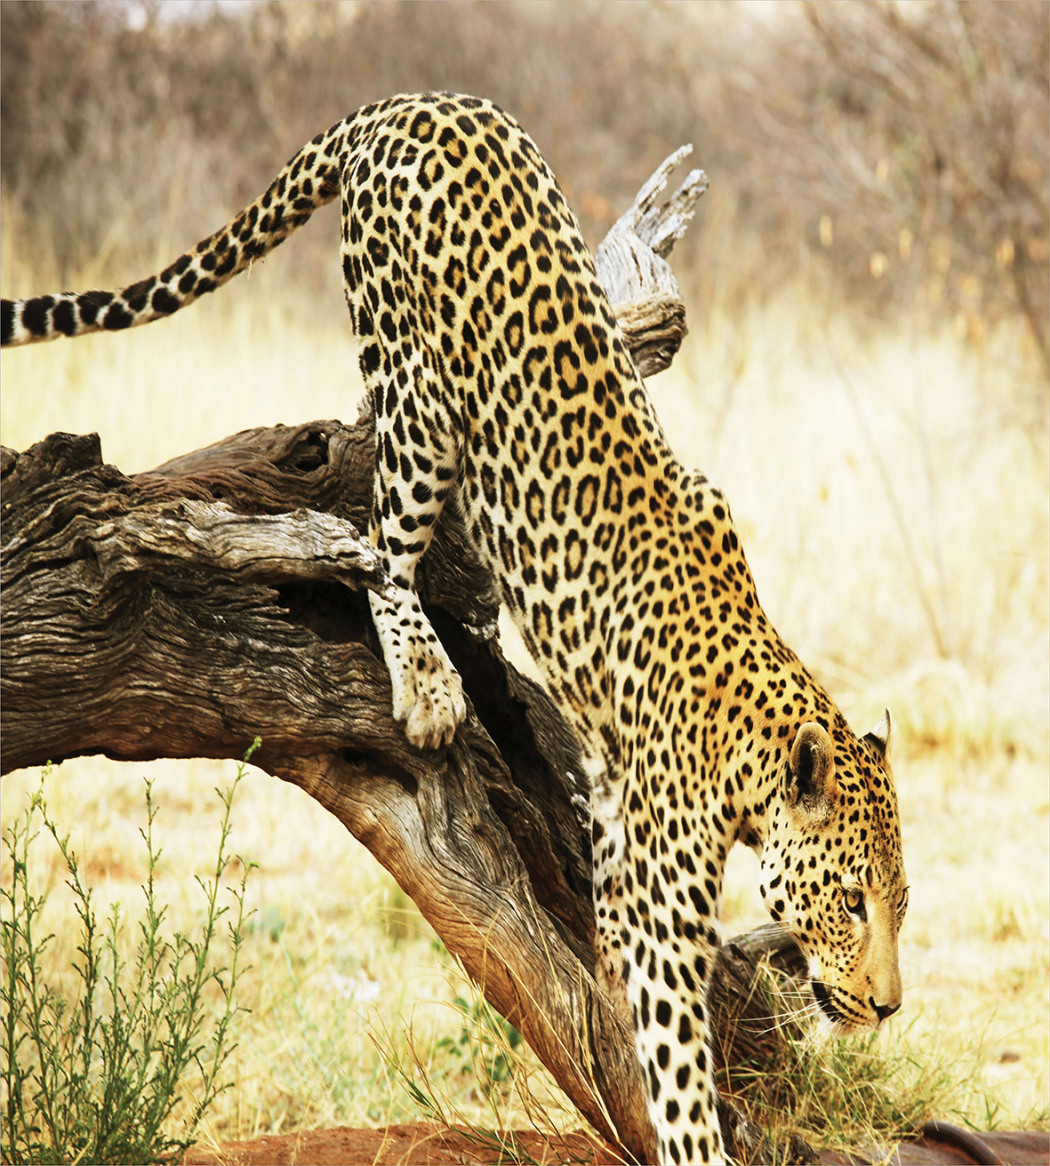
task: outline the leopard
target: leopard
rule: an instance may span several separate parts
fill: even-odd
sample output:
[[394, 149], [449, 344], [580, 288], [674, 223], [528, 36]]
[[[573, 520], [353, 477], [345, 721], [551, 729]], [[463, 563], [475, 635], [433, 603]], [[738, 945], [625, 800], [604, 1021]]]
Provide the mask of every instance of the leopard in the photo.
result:
[[680, 463], [665, 436], [572, 211], [540, 151], [518, 122], [487, 99], [442, 92], [397, 96], [364, 106], [299, 149], [259, 198], [160, 272], [117, 290], [44, 295], [2, 302], [0, 336], [4, 347], [129, 328], [171, 315], [216, 289], [271, 252], [323, 205], [340, 198], [342, 276], [361, 370], [375, 419], [374, 501], [368, 531], [391, 584], [367, 599], [390, 676], [392, 713], [416, 749], [445, 750], [468, 713], [463, 685], [416, 595], [415, 574], [445, 506], [454, 508], [578, 741], [589, 786], [597, 976], [633, 1031], [660, 1163], [725, 1161], [711, 1049], [710, 980], [719, 942], [718, 914], [728, 851], [738, 842], [758, 854], [760, 895], [773, 921], [793, 936], [805, 957], [816, 1013], [833, 1033], [876, 1029], [902, 1006], [898, 940], [908, 898], [890, 750], [893, 723], [888, 709], [871, 732], [857, 736], [825, 690], [774, 630], [764, 611], [725, 495], [707, 476]]

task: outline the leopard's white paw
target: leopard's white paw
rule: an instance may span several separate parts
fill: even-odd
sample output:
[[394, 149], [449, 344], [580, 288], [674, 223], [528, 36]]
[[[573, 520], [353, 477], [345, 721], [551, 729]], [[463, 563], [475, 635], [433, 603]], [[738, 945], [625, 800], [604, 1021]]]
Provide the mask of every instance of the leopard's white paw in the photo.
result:
[[439, 667], [428, 673], [425, 668], [417, 670], [414, 687], [414, 698], [405, 716], [407, 739], [418, 749], [435, 749], [451, 742], [457, 728], [466, 716], [466, 704], [460, 675], [448, 661], [445, 668], [438, 659]]
[[450, 743], [458, 726], [466, 717], [466, 703], [461, 679], [413, 595], [406, 592], [406, 599], [395, 605], [370, 594], [373, 616], [392, 684], [392, 711], [395, 720], [405, 722], [406, 735], [411, 744], [420, 749], [434, 749]]

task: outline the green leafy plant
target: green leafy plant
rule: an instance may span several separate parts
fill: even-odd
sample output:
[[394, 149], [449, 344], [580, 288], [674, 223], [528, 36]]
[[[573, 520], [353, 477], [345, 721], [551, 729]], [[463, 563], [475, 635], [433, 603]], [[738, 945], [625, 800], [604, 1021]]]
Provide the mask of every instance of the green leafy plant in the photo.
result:
[[523, 1041], [521, 1035], [511, 1023], [501, 1016], [481, 997], [469, 1001], [457, 995], [452, 1004], [462, 1014], [463, 1022], [458, 1037], [446, 1037], [437, 1041], [435, 1047], [461, 1060], [461, 1075], [474, 1074], [482, 1090], [489, 1096], [494, 1092], [507, 1089], [513, 1077], [518, 1058], [516, 1052]]
[[[153, 879], [162, 852], [154, 846], [155, 811], [151, 781], [145, 783], [146, 827], [141, 832], [148, 860], [145, 906], [131, 963], [124, 954], [126, 933], [119, 904], [112, 904], [107, 920], [101, 923], [81, 874], [77, 857], [51, 817], [44, 797], [48, 769], [23, 816], [4, 835], [14, 865], [11, 885], [0, 889], [0, 952], [3, 958], [0, 1063], [5, 1088], [0, 1113], [0, 1149], [4, 1163], [161, 1162], [187, 1149], [206, 1109], [228, 1086], [219, 1076], [234, 1047], [230, 1027], [240, 1008], [233, 1003], [240, 965], [248, 865], [240, 861], [240, 883], [229, 888], [233, 905], [219, 905], [220, 887], [236, 860], [227, 852], [234, 795], [245, 769], [241, 764], [230, 788], [219, 792], [222, 814], [218, 853], [210, 875], [196, 879], [204, 898], [204, 916], [199, 936], [164, 935], [165, 906], [158, 904]], [[57, 843], [80, 924], [73, 971], [78, 990], [69, 996], [45, 974], [45, 955], [55, 935], [40, 934], [47, 893], [34, 894], [30, 876], [31, 851], [41, 829]], [[180, 1128], [171, 1133], [171, 1121], [191, 1075], [194, 1093]], [[226, 916], [227, 962], [215, 960], [214, 949]]]

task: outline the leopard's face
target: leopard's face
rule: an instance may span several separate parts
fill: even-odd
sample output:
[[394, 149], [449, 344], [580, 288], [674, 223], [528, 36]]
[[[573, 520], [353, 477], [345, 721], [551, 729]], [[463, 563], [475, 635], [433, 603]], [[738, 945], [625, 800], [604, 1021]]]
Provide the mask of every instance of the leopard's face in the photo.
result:
[[836, 1034], [844, 1034], [875, 1027], [901, 1006], [901, 981], [898, 963], [898, 935], [907, 906], [907, 884], [902, 860], [897, 806], [887, 757], [889, 715], [874, 732], [860, 740], [841, 727], [831, 734], [821, 724], [809, 723], [800, 727], [783, 773], [762, 855], [761, 894], [772, 917], [795, 936], [806, 958], [819, 1015]]

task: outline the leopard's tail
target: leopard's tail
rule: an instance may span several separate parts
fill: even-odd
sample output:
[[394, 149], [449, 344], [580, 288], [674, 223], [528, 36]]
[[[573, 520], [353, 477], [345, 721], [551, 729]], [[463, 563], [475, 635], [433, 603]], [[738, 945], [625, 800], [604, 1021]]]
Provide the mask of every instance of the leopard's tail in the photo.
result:
[[292, 157], [263, 194], [226, 225], [177, 258], [162, 271], [116, 291], [92, 291], [38, 296], [23, 300], [0, 300], [0, 344], [7, 347], [104, 330], [122, 330], [170, 315], [223, 284], [247, 268], [253, 261], [266, 255], [337, 195], [354, 114], [315, 138]]

